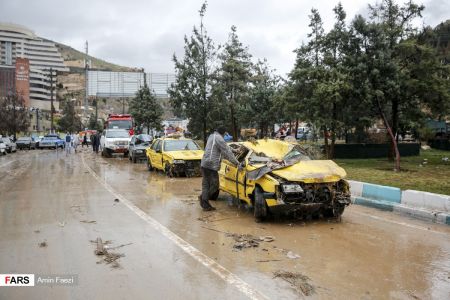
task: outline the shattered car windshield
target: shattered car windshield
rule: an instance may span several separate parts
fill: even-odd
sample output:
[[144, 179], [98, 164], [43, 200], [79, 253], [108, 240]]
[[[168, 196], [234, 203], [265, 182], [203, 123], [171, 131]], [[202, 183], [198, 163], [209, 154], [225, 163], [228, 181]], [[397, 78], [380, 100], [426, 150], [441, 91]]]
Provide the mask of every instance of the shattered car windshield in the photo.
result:
[[296, 146], [287, 154], [286, 154], [283, 160], [289, 163], [292, 163], [300, 161], [311, 160], [311, 158], [307, 155], [306, 155], [302, 149]]
[[[296, 146], [290, 150], [283, 158], [282, 161], [283, 161], [288, 164], [292, 164], [297, 162], [300, 161], [311, 160], [311, 158], [307, 155], [305, 153], [302, 149]], [[268, 162], [278, 161], [272, 157], [268, 157], [266, 154], [262, 153], [253, 152], [250, 156], [249, 158], [249, 162], [253, 164], [257, 164], [259, 163], [264, 164]]]
[[191, 150], [200, 150], [199, 146], [194, 142], [191, 140], [172, 140], [168, 141], [164, 141], [164, 151], [172, 151]]

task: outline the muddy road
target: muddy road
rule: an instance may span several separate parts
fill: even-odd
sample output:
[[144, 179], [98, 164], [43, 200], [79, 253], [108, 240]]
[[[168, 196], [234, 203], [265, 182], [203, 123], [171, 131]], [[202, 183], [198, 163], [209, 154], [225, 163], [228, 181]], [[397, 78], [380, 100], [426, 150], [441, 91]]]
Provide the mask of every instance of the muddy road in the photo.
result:
[[[232, 199], [222, 194], [214, 204], [218, 211], [204, 212], [198, 207], [197, 198], [200, 192], [200, 178], [184, 178], [168, 179], [160, 172], [148, 172], [144, 164], [131, 164], [127, 159], [116, 158], [106, 159], [92, 154], [90, 150], [66, 157], [64, 151], [23, 151], [0, 158], [0, 273], [51, 274], [76, 274], [79, 282], [73, 286], [0, 287], [0, 299], [304, 299], [450, 299], [450, 229], [446, 226], [427, 223], [386, 212], [354, 205], [346, 209], [340, 224], [332, 220], [318, 220], [306, 221], [286, 219], [256, 224], [251, 213], [232, 204]], [[96, 255], [97, 238], [101, 238], [108, 255]]]

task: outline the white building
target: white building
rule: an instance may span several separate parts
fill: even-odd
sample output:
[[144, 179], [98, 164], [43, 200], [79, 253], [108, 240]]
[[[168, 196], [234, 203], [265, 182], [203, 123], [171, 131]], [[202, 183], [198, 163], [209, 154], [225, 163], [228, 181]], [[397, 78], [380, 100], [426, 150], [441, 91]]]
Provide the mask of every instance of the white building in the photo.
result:
[[[14, 69], [16, 58], [28, 58], [30, 67], [29, 74], [30, 96], [30, 106], [45, 110], [51, 110], [50, 99], [50, 87], [51, 83], [50, 78], [50, 67], [53, 71], [54, 99], [56, 99], [56, 71], [67, 72], [70, 70], [65, 66], [61, 55], [53, 42], [44, 39], [36, 36], [34, 32], [22, 26], [9, 23], [0, 23], [0, 66], [5, 68], [10, 67]], [[54, 101], [54, 107], [58, 110], [58, 102]]]

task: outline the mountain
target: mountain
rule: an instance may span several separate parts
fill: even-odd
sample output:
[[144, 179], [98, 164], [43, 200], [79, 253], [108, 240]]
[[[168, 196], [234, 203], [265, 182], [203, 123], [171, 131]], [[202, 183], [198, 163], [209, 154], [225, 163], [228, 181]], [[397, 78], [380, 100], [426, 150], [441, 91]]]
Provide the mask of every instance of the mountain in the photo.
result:
[[421, 38], [425, 40], [426, 42], [437, 50], [439, 56], [445, 64], [450, 64], [450, 19], [441, 23], [434, 28], [429, 27], [425, 28], [424, 32], [422, 34]]
[[[71, 70], [71, 72], [81, 72], [84, 68], [85, 53], [84, 53], [64, 44], [52, 41], [60, 52], [63, 58], [65, 63]], [[88, 58], [91, 62], [91, 70], [119, 71], [126, 72], [141, 71], [139, 69], [117, 65], [95, 57], [88, 55]]]

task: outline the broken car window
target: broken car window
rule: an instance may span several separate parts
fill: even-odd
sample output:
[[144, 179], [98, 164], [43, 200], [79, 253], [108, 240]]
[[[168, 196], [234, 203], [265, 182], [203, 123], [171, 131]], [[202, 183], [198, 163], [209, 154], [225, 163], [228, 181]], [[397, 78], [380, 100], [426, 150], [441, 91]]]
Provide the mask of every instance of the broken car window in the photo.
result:
[[284, 158], [282, 159], [288, 164], [290, 164], [300, 161], [312, 160], [310, 158], [300, 147], [296, 146], [287, 154], [286, 154]]

